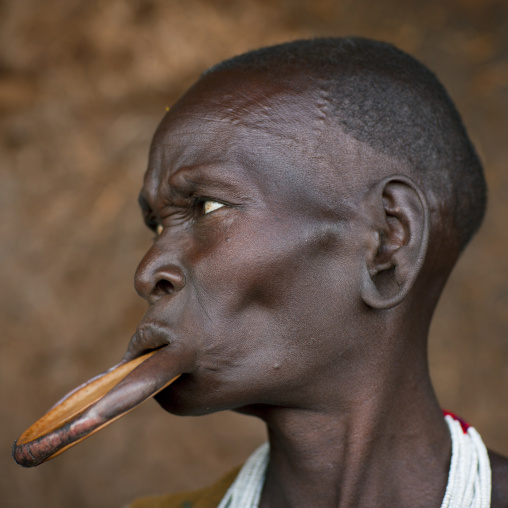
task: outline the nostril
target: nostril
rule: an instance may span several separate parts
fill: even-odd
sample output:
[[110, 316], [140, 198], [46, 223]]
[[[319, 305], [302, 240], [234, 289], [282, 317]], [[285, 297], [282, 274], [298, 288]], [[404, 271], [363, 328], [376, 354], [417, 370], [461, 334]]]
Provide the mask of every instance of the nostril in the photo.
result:
[[155, 284], [155, 293], [161, 295], [169, 295], [173, 293], [175, 289], [175, 286], [168, 281], [170, 280], [162, 279], [161, 280], [156, 283], [158, 284]]
[[169, 281], [165, 279], [161, 279], [156, 283], [155, 288], [155, 293], [159, 295], [169, 295], [173, 293], [174, 291], [174, 285]]

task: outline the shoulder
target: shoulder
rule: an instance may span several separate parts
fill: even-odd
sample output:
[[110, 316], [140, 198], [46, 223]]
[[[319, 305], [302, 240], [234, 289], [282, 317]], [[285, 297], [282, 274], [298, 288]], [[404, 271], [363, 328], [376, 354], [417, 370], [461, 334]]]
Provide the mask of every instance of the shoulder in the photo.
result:
[[216, 508], [224, 496], [238, 474], [240, 468], [238, 467], [228, 473], [211, 486], [199, 490], [168, 495], [148, 497], [137, 499], [125, 508]]
[[508, 508], [508, 458], [507, 458], [489, 450], [489, 456], [491, 464], [492, 474], [492, 495], [491, 508]]

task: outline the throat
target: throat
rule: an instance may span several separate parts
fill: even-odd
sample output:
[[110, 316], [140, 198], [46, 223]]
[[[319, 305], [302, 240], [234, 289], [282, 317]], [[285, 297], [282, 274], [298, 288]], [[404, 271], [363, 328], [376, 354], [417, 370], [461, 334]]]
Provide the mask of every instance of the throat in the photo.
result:
[[270, 456], [259, 506], [263, 508], [291, 508], [310, 506], [322, 508], [339, 507], [440, 507], [446, 489], [451, 452], [450, 434], [439, 408], [434, 408], [425, 417], [401, 418], [393, 422], [390, 418], [376, 418], [375, 414], [360, 413], [356, 419], [352, 415], [322, 414], [310, 413], [294, 415], [291, 410], [277, 419], [286, 421], [282, 428], [269, 424]]

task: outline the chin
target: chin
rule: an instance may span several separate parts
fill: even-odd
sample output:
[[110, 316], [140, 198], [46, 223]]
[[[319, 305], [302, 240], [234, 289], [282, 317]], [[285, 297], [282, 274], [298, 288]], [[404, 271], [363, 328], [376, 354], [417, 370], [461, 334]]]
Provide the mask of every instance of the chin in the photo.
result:
[[171, 385], [157, 394], [154, 398], [157, 402], [165, 411], [178, 416], [199, 416], [209, 414], [231, 408], [225, 407], [223, 401], [211, 400], [212, 398], [209, 393], [205, 393], [205, 391], [197, 386], [189, 375], [182, 375], [182, 377]]
[[227, 410], [232, 410], [246, 414], [257, 415], [261, 410], [262, 405], [255, 404], [251, 404], [245, 400], [246, 393], [236, 393], [220, 385], [216, 385], [209, 380], [206, 382], [199, 382], [191, 375], [185, 373], [182, 377], [163, 390], [154, 397], [157, 402], [165, 411], [178, 416], [200, 416]]

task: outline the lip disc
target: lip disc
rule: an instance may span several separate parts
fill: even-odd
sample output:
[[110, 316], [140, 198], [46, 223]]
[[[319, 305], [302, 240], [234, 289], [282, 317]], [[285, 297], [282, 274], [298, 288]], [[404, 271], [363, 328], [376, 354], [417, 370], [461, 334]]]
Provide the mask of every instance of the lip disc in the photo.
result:
[[12, 454], [15, 461], [23, 467], [33, 467], [56, 456], [110, 424], [165, 388], [179, 377], [180, 373], [167, 368], [167, 357], [164, 358], [165, 348], [161, 348], [127, 362], [122, 362], [100, 375], [93, 378], [68, 394], [22, 434], [13, 445]]

